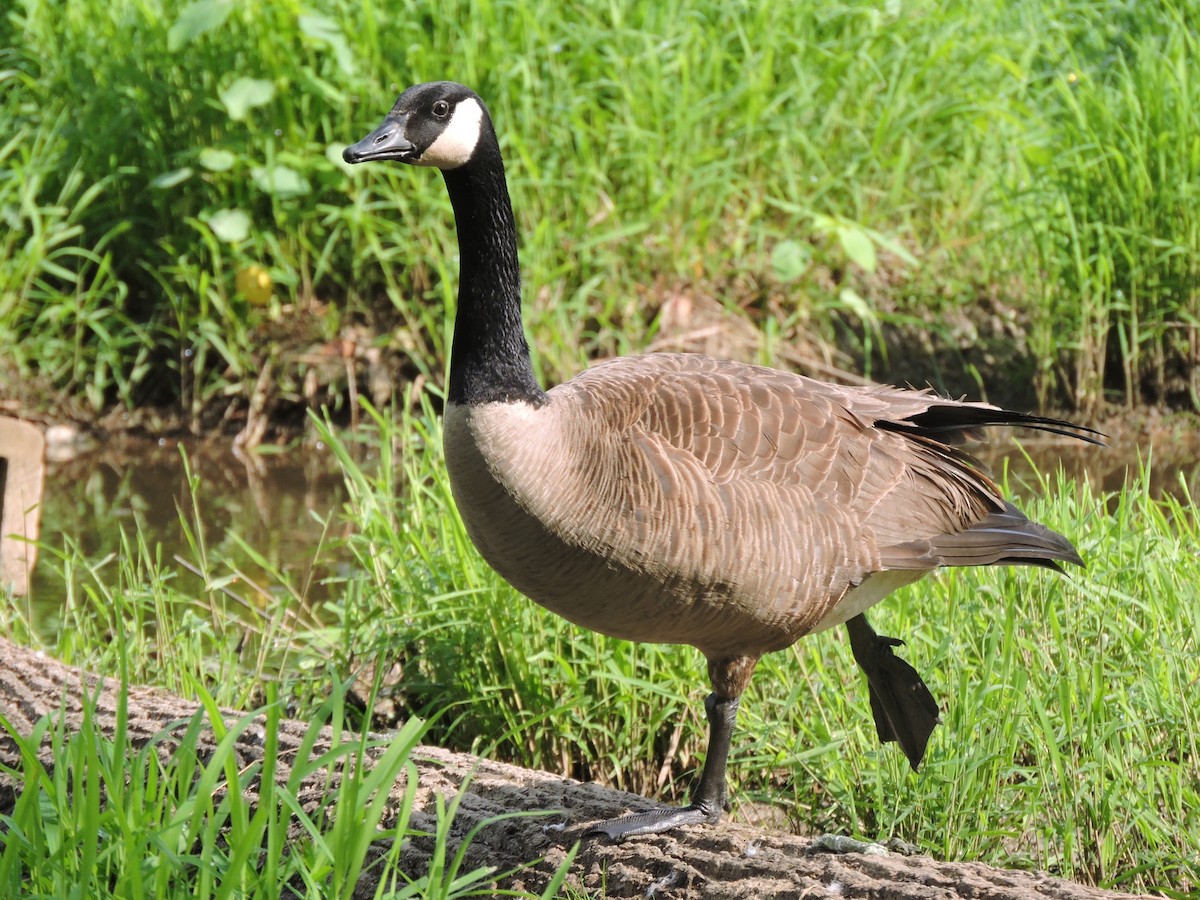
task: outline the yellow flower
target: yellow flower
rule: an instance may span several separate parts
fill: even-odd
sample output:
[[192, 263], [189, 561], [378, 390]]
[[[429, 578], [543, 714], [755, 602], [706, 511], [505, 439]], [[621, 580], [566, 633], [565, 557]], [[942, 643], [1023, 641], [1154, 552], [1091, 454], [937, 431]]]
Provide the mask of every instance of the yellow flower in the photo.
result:
[[266, 305], [272, 297], [273, 283], [270, 275], [266, 269], [256, 264], [252, 264], [238, 271], [235, 280], [237, 290], [251, 305]]

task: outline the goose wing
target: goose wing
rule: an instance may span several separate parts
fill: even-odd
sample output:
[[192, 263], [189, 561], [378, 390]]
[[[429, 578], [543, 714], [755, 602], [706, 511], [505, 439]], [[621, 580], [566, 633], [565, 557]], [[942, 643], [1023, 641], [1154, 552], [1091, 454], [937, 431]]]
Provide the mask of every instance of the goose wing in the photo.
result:
[[[588, 448], [579, 469], [590, 508], [580, 529], [614, 558], [654, 570], [661, 579], [705, 584], [737, 584], [762, 597], [818, 618], [869, 574], [889, 570], [923, 572], [938, 566], [1022, 562], [1054, 566], [1054, 559], [1079, 561], [1070, 545], [1058, 535], [1031, 522], [999, 496], [994, 484], [951, 444], [973, 437], [986, 424], [1030, 424], [1024, 418], [985, 404], [963, 404], [928, 393], [887, 388], [846, 388], [775, 370], [689, 354], [656, 354], [618, 360], [593, 368], [565, 386], [585, 413], [580, 439]], [[1061, 423], [1035, 418], [1034, 422], [1057, 428]]]

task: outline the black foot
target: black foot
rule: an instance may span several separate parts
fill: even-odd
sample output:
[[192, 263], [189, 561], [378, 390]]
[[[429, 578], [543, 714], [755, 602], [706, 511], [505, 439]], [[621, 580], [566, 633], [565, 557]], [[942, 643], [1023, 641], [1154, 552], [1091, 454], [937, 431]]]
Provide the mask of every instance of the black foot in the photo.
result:
[[683, 826], [696, 824], [717, 823], [722, 812], [718, 809], [714, 811], [702, 805], [690, 805], [685, 807], [664, 807], [599, 822], [589, 828], [584, 837], [604, 836], [616, 842], [632, 836], [659, 833]]
[[940, 720], [938, 706], [927, 686], [913, 667], [893, 653], [892, 647], [904, 645], [902, 640], [877, 635], [862, 614], [847, 622], [853, 655], [868, 679], [871, 706], [879, 739], [883, 743], [897, 741], [904, 752], [914, 771], [918, 770], [926, 749], [929, 737]]
[[718, 822], [727, 805], [727, 796], [725, 774], [732, 733], [739, 703], [739, 697], [728, 698], [719, 696], [715, 692], [706, 697], [705, 708], [710, 727], [709, 749], [701, 777], [692, 794], [693, 803], [684, 807], [663, 807], [599, 822], [588, 829], [584, 836], [602, 835], [616, 841], [632, 836], [658, 833], [688, 825]]

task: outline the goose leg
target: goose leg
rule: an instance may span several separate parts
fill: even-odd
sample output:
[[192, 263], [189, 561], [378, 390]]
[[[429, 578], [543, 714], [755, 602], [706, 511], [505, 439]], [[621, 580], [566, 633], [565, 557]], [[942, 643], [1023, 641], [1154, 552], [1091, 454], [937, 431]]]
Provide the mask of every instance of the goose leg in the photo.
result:
[[664, 807], [600, 822], [588, 829], [587, 835], [602, 835], [616, 841], [631, 836], [656, 833], [686, 825], [717, 822], [727, 805], [726, 767], [740, 697], [728, 698], [720, 697], [715, 692], [706, 697], [705, 708], [710, 727], [709, 747], [700, 780], [693, 791], [690, 805], [682, 807]]
[[911, 665], [894, 654], [892, 648], [904, 644], [900, 639], [877, 635], [862, 614], [847, 621], [852, 653], [868, 679], [870, 701], [879, 739], [883, 743], [897, 741], [916, 772], [922, 761], [930, 735], [940, 720], [938, 705], [921, 677]]
[[727, 807], [726, 767], [741, 694], [749, 682], [758, 657], [735, 657], [710, 661], [708, 667], [714, 690], [706, 699], [705, 708], [710, 730], [708, 750], [700, 780], [693, 790], [690, 804], [683, 807], [664, 807], [600, 822], [589, 828], [587, 835], [602, 835], [616, 841], [631, 836], [662, 832], [686, 825], [717, 822]]

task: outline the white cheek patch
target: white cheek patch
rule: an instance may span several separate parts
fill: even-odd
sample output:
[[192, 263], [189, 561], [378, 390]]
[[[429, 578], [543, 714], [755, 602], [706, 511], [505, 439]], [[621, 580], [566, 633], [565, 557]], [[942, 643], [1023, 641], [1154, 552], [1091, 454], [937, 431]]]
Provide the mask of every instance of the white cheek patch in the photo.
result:
[[483, 109], [480, 103], [473, 98], [466, 98], [457, 104], [445, 129], [416, 162], [417, 165], [436, 167], [440, 169], [454, 169], [466, 163], [472, 156], [479, 141], [483, 116]]

